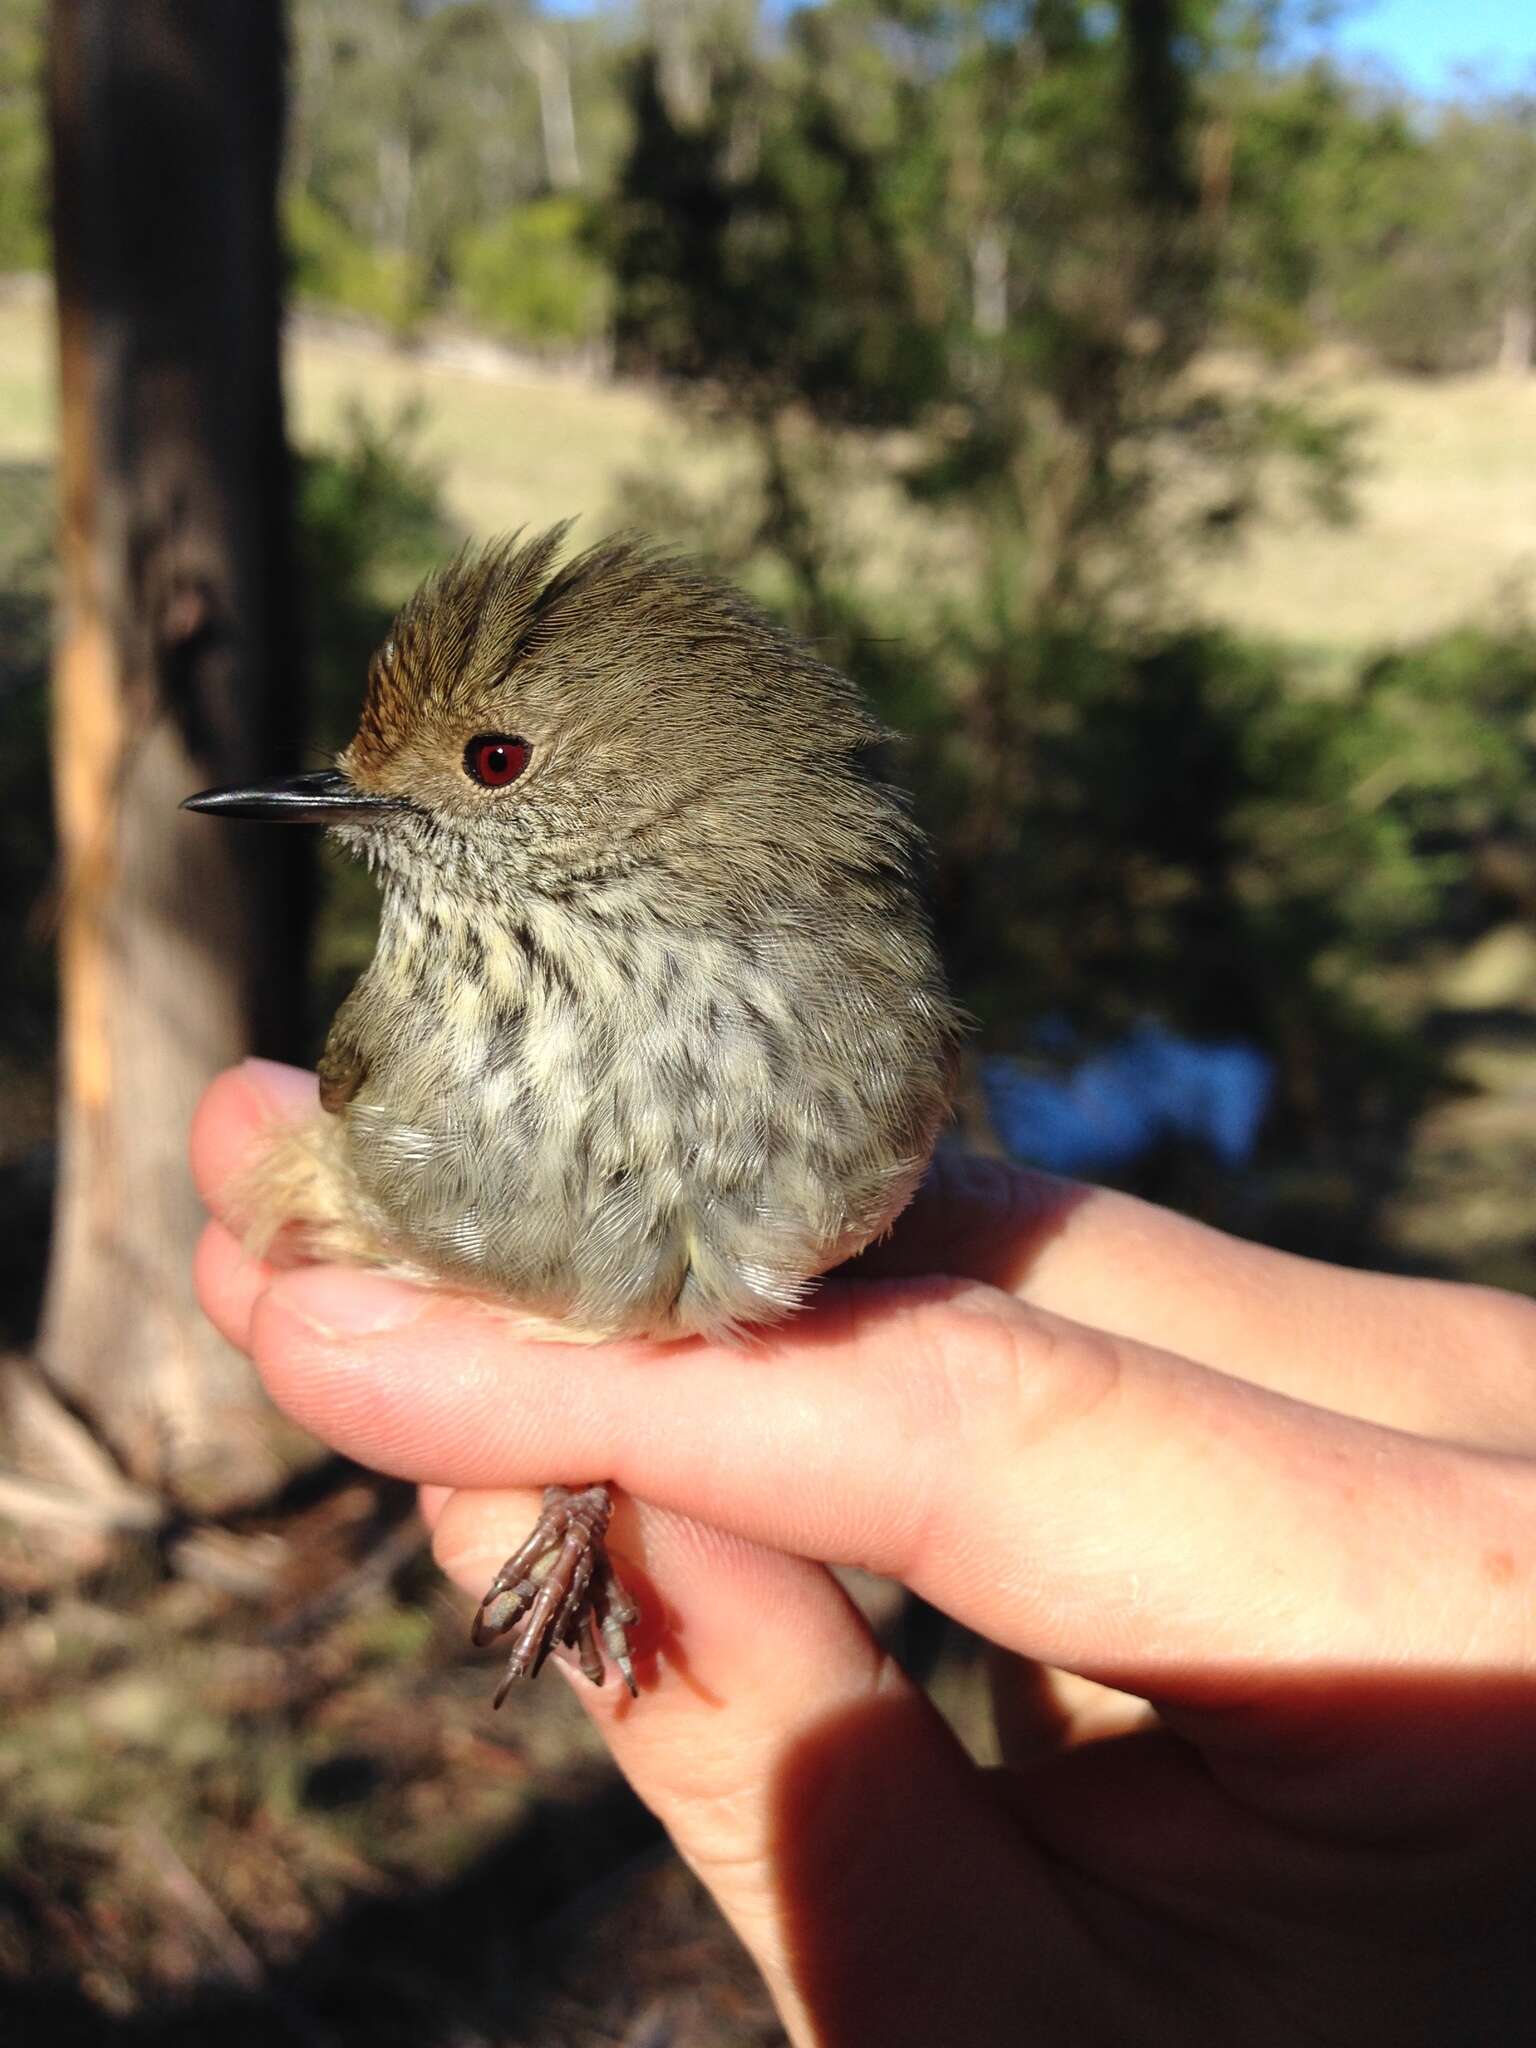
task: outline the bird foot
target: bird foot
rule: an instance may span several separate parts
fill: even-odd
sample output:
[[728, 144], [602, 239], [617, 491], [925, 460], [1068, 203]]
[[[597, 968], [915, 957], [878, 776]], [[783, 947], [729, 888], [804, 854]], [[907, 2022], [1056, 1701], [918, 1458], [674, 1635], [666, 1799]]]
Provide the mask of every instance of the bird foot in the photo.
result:
[[590, 1682], [601, 1687], [605, 1676], [604, 1650], [618, 1668], [632, 1696], [637, 1694], [627, 1631], [639, 1618], [639, 1609], [614, 1572], [602, 1541], [613, 1509], [608, 1487], [596, 1484], [576, 1493], [562, 1486], [546, 1487], [542, 1514], [529, 1536], [498, 1572], [479, 1607], [471, 1631], [476, 1647], [514, 1630], [506, 1672], [492, 1702], [498, 1708], [515, 1681], [536, 1675], [551, 1652], [577, 1664]]

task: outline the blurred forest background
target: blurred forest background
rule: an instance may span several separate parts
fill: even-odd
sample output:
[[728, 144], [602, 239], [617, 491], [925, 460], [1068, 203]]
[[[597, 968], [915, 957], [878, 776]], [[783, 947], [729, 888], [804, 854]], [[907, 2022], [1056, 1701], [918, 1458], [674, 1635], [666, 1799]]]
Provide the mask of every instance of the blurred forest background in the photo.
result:
[[[54, 9], [51, 173], [48, 9], [0, 0], [0, 1344], [10, 1347], [10, 1450], [0, 1476], [0, 2004], [49, 2040], [485, 2042], [777, 2040], [752, 1974], [593, 1750], [569, 1701], [537, 1692], [491, 1722], [458, 1607], [435, 1584], [407, 1498], [277, 1435], [191, 1317], [179, 1094], [248, 1046], [309, 1054], [372, 941], [367, 878], [324, 859], [316, 889], [289, 847], [224, 850], [173, 799], [201, 783], [323, 759], [348, 737], [367, 658], [395, 603], [462, 538], [581, 513], [580, 539], [634, 523], [710, 556], [861, 679], [906, 742], [902, 768], [936, 844], [940, 926], [960, 994], [978, 1020], [973, 1130], [1050, 1160], [1045, 1109], [1065, 1115], [1078, 1162], [1255, 1236], [1333, 1257], [1536, 1288], [1536, 88], [1466, 80], [1436, 102], [1330, 55], [1327, 10], [1270, 0], [831, 0], [799, 11], [699, 0], [551, 15], [526, 0], [302, 0], [240, 9], [250, 47], [189, 32], [195, 6], [147, 0], [112, 41], [92, 0]], [[1094, 1096], [1128, 1073], [1153, 1093], [1193, 1048], [1211, 1101], [1142, 1106], [1136, 1143], [1094, 1129]], [[207, 563], [160, 588], [145, 567], [178, 523], [209, 540]], [[968, 1735], [980, 1705], [964, 1655], [947, 1655], [934, 1685]], [[117, 1061], [111, 1103], [92, 1097], [92, 1046]], [[1235, 1055], [1264, 1085], [1224, 1110]], [[83, 617], [119, 643], [98, 668]], [[69, 1030], [55, 1057], [58, 959]]]

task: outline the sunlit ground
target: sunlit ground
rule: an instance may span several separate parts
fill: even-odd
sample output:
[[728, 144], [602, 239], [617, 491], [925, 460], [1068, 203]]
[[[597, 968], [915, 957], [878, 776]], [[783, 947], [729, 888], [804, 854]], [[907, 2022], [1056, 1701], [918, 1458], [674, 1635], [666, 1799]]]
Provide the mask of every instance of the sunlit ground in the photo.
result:
[[[1536, 595], [1536, 381], [1487, 374], [1436, 380], [1384, 377], [1339, 363], [1311, 374], [1306, 385], [1324, 406], [1362, 418], [1356, 519], [1337, 529], [1282, 501], [1255, 524], [1238, 550], [1190, 569], [1183, 582], [1186, 601], [1212, 619], [1321, 650], [1350, 650], [1411, 640], [1453, 624], [1490, 620], [1520, 595]], [[308, 445], [334, 438], [353, 403], [384, 419], [413, 403], [423, 407], [419, 447], [442, 466], [450, 509], [468, 532], [487, 533], [578, 514], [591, 535], [603, 529], [623, 478], [674, 469], [716, 485], [731, 475], [730, 451], [685, 432], [661, 400], [642, 389], [602, 384], [530, 366], [493, 375], [443, 367], [357, 340], [319, 336], [306, 327], [290, 346], [290, 400], [294, 435]], [[47, 303], [35, 295], [0, 301], [0, 461], [45, 456], [52, 447], [52, 376]], [[868, 536], [874, 577], [904, 573], [908, 532], [885, 497], [866, 486], [854, 507], [856, 528]]]

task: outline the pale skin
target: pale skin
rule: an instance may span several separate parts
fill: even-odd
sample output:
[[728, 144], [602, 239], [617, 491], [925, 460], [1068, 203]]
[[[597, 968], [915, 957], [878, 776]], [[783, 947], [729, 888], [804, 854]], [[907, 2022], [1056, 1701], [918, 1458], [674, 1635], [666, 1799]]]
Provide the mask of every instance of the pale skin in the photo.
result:
[[[823, 1288], [813, 1308], [749, 1348], [621, 1343], [581, 1352], [519, 1340], [510, 1315], [485, 1303], [350, 1268], [276, 1269], [246, 1257], [224, 1220], [228, 1187], [265, 1124], [313, 1109], [310, 1078], [253, 1062], [213, 1084], [194, 1130], [194, 1163], [213, 1216], [198, 1257], [203, 1302], [290, 1415], [351, 1457], [418, 1482], [440, 1565], [473, 1597], [522, 1534], [549, 1475], [609, 1475], [624, 1491], [612, 1547], [648, 1612], [636, 1642], [641, 1699], [571, 1680], [617, 1760], [748, 1945], [797, 2044], [1225, 2044], [1506, 2042], [1531, 2037], [1536, 1982], [1536, 1306], [1493, 1291], [1338, 1270], [1253, 1247], [1128, 1198], [977, 1162], [941, 1170], [887, 1243]], [[858, 1563], [900, 1580], [993, 1643], [1001, 1767], [979, 1770], [872, 1636], [822, 1561]]]

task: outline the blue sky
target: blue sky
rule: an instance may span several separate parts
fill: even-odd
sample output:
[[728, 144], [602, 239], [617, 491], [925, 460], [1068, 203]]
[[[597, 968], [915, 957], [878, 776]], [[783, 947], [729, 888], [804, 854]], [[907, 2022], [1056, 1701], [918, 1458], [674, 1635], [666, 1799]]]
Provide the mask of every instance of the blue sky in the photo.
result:
[[[1418, 93], [1439, 97], [1456, 90], [1458, 67], [1472, 67], [1494, 89], [1536, 88], [1536, 0], [1333, 0], [1334, 18], [1326, 29], [1300, 39], [1303, 49], [1321, 47], [1350, 58], [1387, 66]], [[544, 0], [554, 12], [585, 14], [603, 6], [603, 0]], [[771, 12], [804, 0], [765, 0]]]
[[1458, 65], [1473, 65], [1497, 86], [1536, 85], [1536, 0], [1351, 0], [1320, 40], [1334, 51], [1385, 62], [1417, 91], [1438, 96], [1454, 89]]

